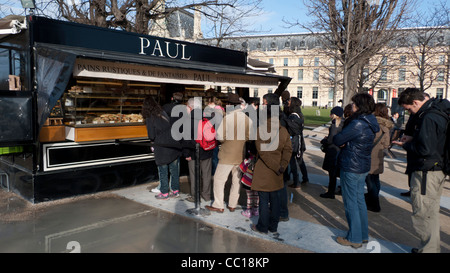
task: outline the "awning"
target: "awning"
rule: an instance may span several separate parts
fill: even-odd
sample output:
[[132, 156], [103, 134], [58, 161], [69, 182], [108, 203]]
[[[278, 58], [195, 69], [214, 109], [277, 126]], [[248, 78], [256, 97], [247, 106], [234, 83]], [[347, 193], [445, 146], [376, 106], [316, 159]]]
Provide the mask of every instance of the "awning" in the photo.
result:
[[149, 82], [164, 83], [170, 82], [171, 83], [191, 85], [208, 85], [253, 88], [277, 88], [279, 83], [278, 76], [273, 75], [267, 76], [259, 74], [229, 74], [188, 69], [180, 69], [164, 67], [135, 64], [97, 60], [81, 58], [77, 58], [73, 71], [73, 76], [78, 77], [89, 77]]

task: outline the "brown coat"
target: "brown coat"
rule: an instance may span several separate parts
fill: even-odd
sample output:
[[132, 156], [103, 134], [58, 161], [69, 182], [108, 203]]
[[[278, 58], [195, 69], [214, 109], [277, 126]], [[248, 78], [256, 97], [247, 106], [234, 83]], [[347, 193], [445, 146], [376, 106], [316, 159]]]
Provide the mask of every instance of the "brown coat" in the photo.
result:
[[375, 136], [374, 143], [378, 140], [384, 131], [383, 136], [376, 146], [372, 149], [371, 158], [371, 168], [368, 174], [379, 174], [383, 173], [384, 169], [384, 149], [389, 148], [390, 144], [390, 131], [394, 126], [393, 121], [377, 116], [376, 117], [380, 130]]
[[[274, 138], [278, 137], [278, 146], [273, 149], [261, 149], [265, 147], [260, 145], [270, 143], [270, 139], [264, 141], [265, 137], [261, 137], [259, 128], [258, 131], [258, 137], [256, 141], [256, 146], [259, 157], [255, 166], [252, 183], [252, 190], [258, 191], [269, 192], [276, 191], [283, 188], [283, 172], [288, 166], [292, 153], [292, 147], [289, 134], [286, 128], [279, 126], [278, 132]], [[281, 167], [281, 173], [279, 172]]]
[[227, 112], [221, 123], [216, 131], [217, 135], [216, 137], [221, 143], [218, 155], [219, 162], [220, 164], [235, 165], [239, 165], [243, 161], [245, 153], [244, 148], [245, 142], [249, 140], [249, 131], [252, 125], [252, 122], [246, 114], [240, 109], [235, 109], [237, 110]]

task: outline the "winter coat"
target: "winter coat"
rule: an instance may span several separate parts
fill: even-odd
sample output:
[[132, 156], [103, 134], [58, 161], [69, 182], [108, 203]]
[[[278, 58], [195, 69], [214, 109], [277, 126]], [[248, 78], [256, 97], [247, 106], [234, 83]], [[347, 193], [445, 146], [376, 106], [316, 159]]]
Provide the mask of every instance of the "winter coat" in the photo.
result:
[[181, 156], [181, 147], [180, 142], [174, 140], [171, 135], [171, 126], [168, 115], [163, 111], [161, 116], [157, 117], [151, 116], [153, 117], [146, 118], [146, 123], [148, 134], [149, 139], [154, 143], [154, 152], [155, 162], [157, 166], [167, 165], [172, 162], [176, 159]]
[[221, 123], [216, 130], [216, 138], [221, 143], [218, 154], [219, 164], [238, 165], [243, 161], [245, 153], [244, 149], [246, 141], [249, 140], [249, 129], [252, 124], [252, 122], [246, 114], [240, 108], [236, 108], [235, 110], [227, 112]]
[[339, 147], [345, 145], [341, 150], [338, 157], [338, 165], [341, 171], [350, 172], [360, 174], [369, 172], [371, 165], [371, 153], [375, 135], [380, 129], [375, 116], [371, 114], [367, 115], [363, 114], [356, 117], [347, 124], [341, 132], [334, 136], [333, 141], [334, 144]]
[[[267, 131], [267, 127], [263, 127], [263, 130], [258, 129], [258, 136], [255, 142], [258, 153], [258, 159], [254, 168], [253, 179], [251, 189], [256, 191], [271, 192], [276, 191], [284, 187], [283, 178], [283, 173], [289, 164], [292, 152], [292, 147], [289, 134], [286, 128], [279, 123], [275, 137], [279, 139], [277, 147], [274, 140], [274, 145], [267, 147], [262, 145], [267, 144], [275, 139], [269, 139], [260, 132], [263, 131]], [[261, 126], [266, 126], [266, 124], [261, 124]], [[270, 124], [270, 118], [267, 122]], [[269, 140], [262, 140], [267, 139]]]
[[336, 126], [336, 120], [333, 120], [331, 125], [329, 129], [329, 133], [328, 136], [321, 141], [321, 144], [325, 145], [326, 149], [322, 167], [325, 170], [330, 172], [331, 171], [337, 168], [337, 158], [340, 151], [339, 147], [333, 144], [333, 137], [342, 131], [343, 126], [344, 124], [344, 120], [342, 119], [339, 125], [340, 126]]
[[[202, 113], [201, 109], [195, 109], [189, 114], [190, 120], [191, 130], [191, 134], [190, 139], [181, 141], [183, 147], [183, 151], [182, 153], [184, 158], [191, 157], [193, 161], [194, 160], [196, 159], [196, 143], [195, 139], [197, 136], [197, 132], [199, 124], [202, 120]], [[204, 160], [207, 159], [212, 158], [213, 152], [213, 150], [207, 151], [200, 147], [199, 150], [199, 154], [200, 160]]]
[[418, 112], [414, 114], [415, 119], [415, 128], [412, 141], [405, 143], [402, 147], [407, 151], [408, 157], [408, 170], [413, 171], [418, 171], [441, 170], [444, 153], [444, 148], [446, 137], [447, 120], [442, 116], [440, 114], [428, 111], [434, 108], [439, 109], [447, 113], [450, 113], [450, 102], [445, 99], [430, 99], [422, 105]]
[[[383, 173], [384, 169], [384, 150], [390, 147], [390, 131], [394, 128], [394, 124], [391, 120], [376, 116], [376, 118], [380, 128], [380, 130], [375, 136], [374, 143], [379, 139], [381, 140], [373, 147], [371, 155], [371, 168], [368, 174], [379, 174]], [[383, 134], [384, 131], [384, 136]]]
[[299, 114], [295, 113], [291, 113], [287, 118], [285, 121], [286, 123], [286, 128], [291, 136], [292, 152], [294, 155], [301, 154], [305, 149], [303, 134], [304, 120], [300, 116]]

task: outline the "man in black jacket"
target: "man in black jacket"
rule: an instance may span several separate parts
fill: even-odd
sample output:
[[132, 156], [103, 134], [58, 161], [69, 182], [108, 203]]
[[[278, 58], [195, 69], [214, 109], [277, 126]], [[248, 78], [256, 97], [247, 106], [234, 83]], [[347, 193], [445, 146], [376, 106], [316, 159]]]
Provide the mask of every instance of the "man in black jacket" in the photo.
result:
[[408, 89], [401, 93], [398, 101], [399, 105], [413, 114], [417, 118], [413, 135], [403, 137], [401, 141], [395, 141], [394, 144], [400, 145], [408, 152], [408, 167], [411, 171], [411, 199], [413, 213], [412, 218], [413, 225], [421, 240], [421, 244], [420, 248], [414, 248], [411, 252], [440, 252], [440, 228], [439, 219], [440, 199], [445, 180], [445, 176], [442, 170], [443, 166], [444, 150], [448, 117], [443, 116], [435, 111], [430, 111], [433, 109], [446, 113], [450, 113], [450, 102], [446, 100], [431, 99], [427, 100], [423, 92], [413, 89]]

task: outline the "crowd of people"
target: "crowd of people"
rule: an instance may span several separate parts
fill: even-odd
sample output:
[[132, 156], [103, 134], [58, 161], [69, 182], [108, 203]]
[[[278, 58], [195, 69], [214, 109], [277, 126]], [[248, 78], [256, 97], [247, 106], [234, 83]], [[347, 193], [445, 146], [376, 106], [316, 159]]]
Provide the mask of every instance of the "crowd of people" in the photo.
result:
[[[236, 94], [230, 93], [227, 102], [226, 111], [221, 101], [216, 98], [210, 99], [207, 107], [203, 110], [200, 98], [189, 98], [186, 104], [181, 104], [183, 93], [174, 92], [171, 103], [160, 107], [151, 96], [144, 100], [143, 115], [146, 120], [148, 135], [154, 146], [155, 161], [158, 168], [160, 183], [154, 190], [157, 199], [166, 199], [179, 196], [180, 157], [188, 161], [191, 190], [188, 201], [195, 202], [195, 161], [199, 155], [200, 171], [200, 186], [198, 190], [202, 199], [210, 204], [204, 207], [213, 213], [223, 213], [226, 208], [232, 213], [237, 209], [241, 186], [246, 190], [247, 202], [241, 213], [244, 217], [258, 216], [258, 223], [250, 226], [253, 231], [265, 234], [277, 234], [279, 221], [289, 221], [287, 186], [294, 188], [309, 181], [303, 154], [306, 149], [303, 135], [304, 119], [301, 109], [301, 100], [284, 91], [280, 96], [273, 94], [264, 95], [261, 106], [258, 99], [247, 103]], [[411, 114], [403, 134], [396, 112], [390, 118], [388, 107], [382, 103], [376, 103], [370, 94], [359, 93], [352, 97], [352, 102], [343, 108], [336, 105], [330, 112], [331, 123], [328, 135], [321, 141], [324, 158], [322, 168], [329, 173], [328, 190], [319, 197], [334, 199], [337, 193], [342, 194], [346, 218], [349, 229], [346, 236], [336, 238], [337, 243], [359, 249], [369, 238], [367, 210], [380, 213], [379, 191], [381, 186], [380, 177], [384, 170], [384, 151], [397, 144], [407, 151], [407, 172], [410, 186], [413, 212], [413, 224], [421, 239], [421, 245], [411, 252], [440, 252], [439, 221], [439, 202], [445, 177], [443, 170], [443, 154], [450, 103], [446, 100], [431, 99], [418, 89], [410, 88], [401, 93], [398, 103]], [[210, 120], [219, 117], [214, 124], [218, 145], [212, 150], [200, 148], [199, 154], [195, 153], [197, 127], [205, 117]], [[171, 128], [185, 114], [190, 118], [190, 136], [177, 141], [171, 134]], [[175, 105], [183, 105], [186, 112], [174, 117], [172, 111]], [[231, 175], [231, 185], [227, 205], [225, 201], [225, 185]], [[440, 110], [447, 114], [447, 119], [433, 112], [431, 108]], [[338, 176], [340, 180], [340, 188], [336, 188]], [[302, 174], [302, 183], [299, 178], [299, 168]], [[288, 185], [292, 177], [293, 184]]]

